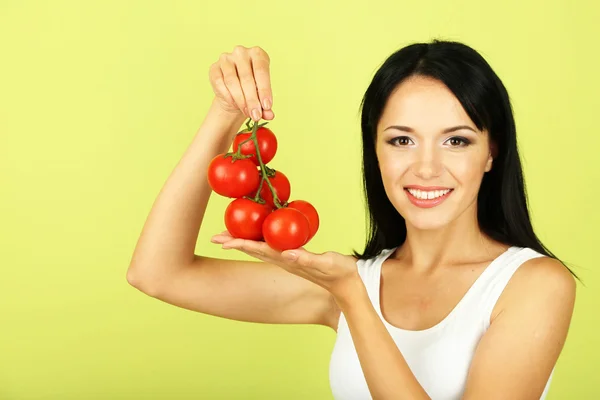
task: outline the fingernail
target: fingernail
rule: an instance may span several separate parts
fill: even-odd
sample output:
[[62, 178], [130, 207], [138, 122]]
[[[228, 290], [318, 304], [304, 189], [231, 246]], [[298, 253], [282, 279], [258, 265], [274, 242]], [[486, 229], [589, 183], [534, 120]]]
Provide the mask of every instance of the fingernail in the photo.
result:
[[269, 110], [271, 107], [271, 103], [269, 99], [264, 99], [263, 101], [263, 105], [264, 109]]
[[259, 110], [255, 108], [255, 109], [252, 110], [252, 116], [254, 120], [258, 121], [260, 119], [260, 115]]

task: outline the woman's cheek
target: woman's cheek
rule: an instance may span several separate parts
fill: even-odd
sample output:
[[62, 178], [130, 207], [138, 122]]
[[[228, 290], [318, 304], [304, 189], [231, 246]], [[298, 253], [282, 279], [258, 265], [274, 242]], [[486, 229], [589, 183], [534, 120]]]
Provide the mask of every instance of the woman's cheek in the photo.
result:
[[469, 191], [473, 191], [477, 192], [479, 184], [482, 178], [483, 173], [483, 169], [479, 166], [478, 160], [465, 160], [465, 162], [455, 163], [452, 167], [448, 168], [453, 172], [454, 177], [459, 181], [458, 184], [464, 188], [468, 188]]

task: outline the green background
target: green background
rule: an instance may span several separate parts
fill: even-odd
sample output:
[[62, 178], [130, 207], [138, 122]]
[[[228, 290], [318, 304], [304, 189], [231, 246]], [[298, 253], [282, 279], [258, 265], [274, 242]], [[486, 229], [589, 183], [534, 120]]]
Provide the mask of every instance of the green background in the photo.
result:
[[[362, 246], [366, 235], [360, 184], [359, 102], [374, 72], [392, 51], [413, 42], [438, 38], [460, 40], [480, 51], [507, 86], [514, 108], [534, 224], [541, 239], [582, 276], [588, 287], [579, 286], [572, 326], [553, 379], [549, 399], [600, 399], [597, 368], [600, 364], [599, 326], [598, 203], [600, 176], [598, 118], [599, 6], [593, 1], [386, 1], [291, 2], [275, 1], [4, 1], [0, 2], [0, 165], [1, 169], [0, 224], [0, 399], [330, 399], [328, 364], [336, 333], [324, 327], [241, 323], [180, 309], [149, 297], [128, 285], [125, 276], [132, 252], [154, 199], [194, 136], [213, 97], [208, 80], [208, 66], [238, 44], [263, 47], [271, 57], [275, 120], [269, 124], [280, 140], [278, 154], [269, 165], [286, 173], [292, 184], [291, 198], [308, 200], [316, 206], [322, 218], [320, 231], [306, 248], [314, 252], [335, 251], [347, 253]], [[210, 236], [224, 229], [222, 215], [229, 200], [212, 195], [195, 252], [214, 257], [251, 259], [241, 252], [228, 252], [209, 242]]]

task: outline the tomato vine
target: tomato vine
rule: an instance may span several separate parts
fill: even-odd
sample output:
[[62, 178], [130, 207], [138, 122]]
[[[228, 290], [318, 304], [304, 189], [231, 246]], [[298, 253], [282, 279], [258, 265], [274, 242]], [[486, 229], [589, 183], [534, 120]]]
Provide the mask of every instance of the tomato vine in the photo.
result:
[[269, 179], [275, 176], [276, 171], [263, 163], [256, 133], [259, 128], [268, 124], [268, 121], [261, 124], [256, 121], [251, 125], [252, 119], [249, 118], [245, 123], [247, 130], [243, 130], [237, 133], [238, 135], [243, 133], [252, 132], [249, 138], [240, 142], [236, 152], [227, 154], [226, 156], [231, 155], [234, 159], [250, 158], [253, 154], [243, 155], [241, 152], [243, 144], [252, 140], [256, 152], [256, 156], [259, 162], [261, 177], [260, 183], [254, 198], [246, 196], [243, 197], [261, 204], [265, 204], [266, 202], [260, 195], [265, 180], [272, 195], [274, 204], [277, 209], [287, 207], [288, 203], [287, 201], [281, 202]]

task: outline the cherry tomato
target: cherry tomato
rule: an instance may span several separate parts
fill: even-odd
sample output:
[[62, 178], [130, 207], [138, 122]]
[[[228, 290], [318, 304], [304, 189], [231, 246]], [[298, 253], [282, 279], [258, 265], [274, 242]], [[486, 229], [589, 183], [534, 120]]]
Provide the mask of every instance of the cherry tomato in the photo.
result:
[[[258, 128], [256, 134], [262, 162], [266, 164], [273, 159], [277, 151], [278, 143], [275, 135], [271, 130], [263, 126]], [[243, 144], [240, 152], [245, 155], [253, 155], [249, 158], [256, 166], [260, 165], [256, 153], [254, 142], [251, 140]], [[236, 152], [240, 143], [251, 137], [251, 131], [246, 133], [240, 133], [235, 136], [233, 143], [233, 151]]]
[[308, 219], [301, 212], [296, 209], [285, 207], [271, 212], [264, 221], [262, 229], [264, 239], [270, 247], [276, 250], [281, 251], [298, 248], [304, 245], [307, 241], [310, 231]]
[[248, 159], [240, 159], [233, 161], [232, 157], [224, 157], [225, 153], [222, 153], [212, 159], [207, 172], [208, 181], [213, 191], [223, 196], [233, 198], [240, 198], [247, 195], [254, 195], [258, 189], [260, 182], [260, 177], [257, 172], [257, 169], [253, 162]]
[[314, 236], [318, 230], [320, 221], [318, 213], [314, 206], [308, 202], [303, 200], [296, 200], [289, 202], [287, 207], [296, 209], [303, 213], [309, 222], [310, 232], [307, 242], [311, 240]]
[[271, 212], [271, 208], [266, 205], [257, 203], [251, 200], [243, 198], [239, 198], [232, 201], [226, 209], [224, 219], [226, 228], [233, 237], [259, 241], [263, 240], [262, 226], [265, 220]]
[[[267, 178], [273, 187], [274, 191], [275, 191], [281, 205], [290, 198], [291, 186], [289, 181], [285, 174], [280, 171], [276, 171], [274, 176], [270, 178]], [[275, 208], [274, 200], [269, 186], [265, 180], [262, 185], [260, 196], [272, 207], [270, 208]]]

